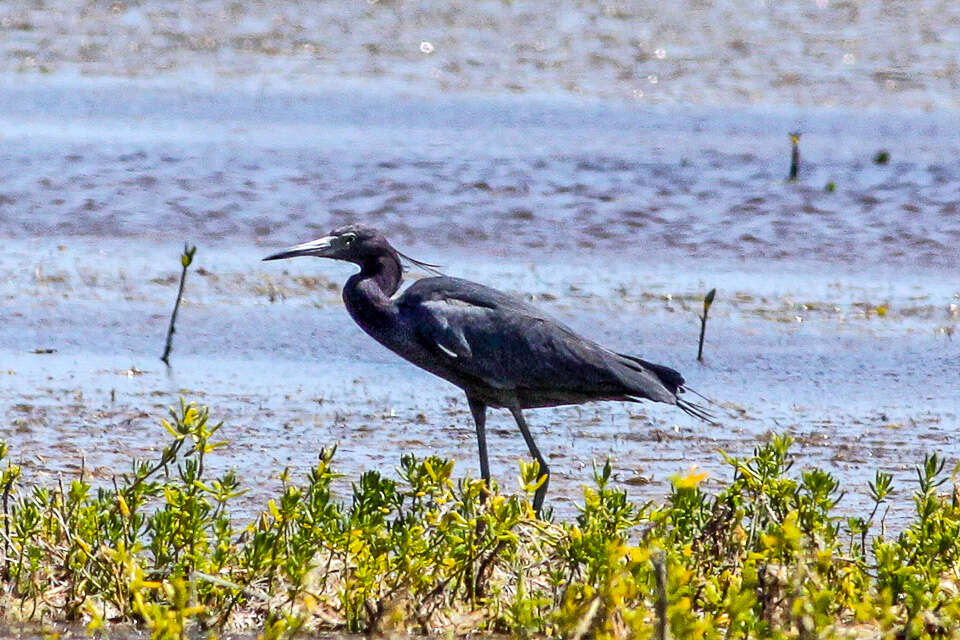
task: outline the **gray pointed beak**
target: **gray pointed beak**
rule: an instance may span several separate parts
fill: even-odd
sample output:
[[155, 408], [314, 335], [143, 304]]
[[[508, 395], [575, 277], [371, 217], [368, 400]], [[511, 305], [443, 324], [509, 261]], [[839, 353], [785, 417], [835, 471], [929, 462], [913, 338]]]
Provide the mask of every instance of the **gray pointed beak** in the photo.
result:
[[289, 247], [279, 252], [263, 258], [264, 261], [283, 259], [301, 256], [327, 257], [332, 253], [335, 248], [334, 242], [336, 238], [333, 236], [326, 236], [315, 240]]

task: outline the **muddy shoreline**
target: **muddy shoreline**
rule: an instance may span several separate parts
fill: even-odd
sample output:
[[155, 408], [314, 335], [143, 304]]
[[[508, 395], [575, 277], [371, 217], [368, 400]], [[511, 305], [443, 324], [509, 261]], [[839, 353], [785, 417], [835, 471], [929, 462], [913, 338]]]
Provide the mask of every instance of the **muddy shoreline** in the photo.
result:
[[[0, 269], [7, 278], [0, 342], [4, 365], [0, 407], [4, 420], [2, 435], [30, 477], [41, 478], [84, 468], [99, 479], [128, 469], [131, 458], [156, 455], [166, 435], [155, 423], [180, 395], [211, 406], [232, 445], [214, 461], [218, 468], [238, 467], [252, 489], [247, 504], [254, 511], [275, 488], [277, 474], [286, 466], [305, 474], [321, 446], [338, 443], [344, 495], [360, 472], [373, 467], [391, 474], [402, 451], [454, 457], [462, 471], [477, 475], [474, 436], [463, 395], [452, 386], [414, 368], [370, 340], [349, 319], [339, 299], [338, 284], [351, 272], [348, 266], [308, 260], [277, 266], [254, 261], [268, 252], [257, 246], [201, 245], [188, 285], [169, 372], [158, 360], [174, 288], [178, 250], [166, 243], [63, 238], [47, 242], [11, 240]], [[663, 405], [596, 404], [530, 412], [529, 420], [556, 471], [550, 498], [561, 518], [571, 516], [594, 461], [613, 459], [616, 479], [637, 500], [665, 495], [670, 477], [696, 467], [709, 472], [712, 484], [730, 480], [717, 450], [744, 456], [772, 432], [794, 435], [798, 468], [816, 464], [838, 475], [851, 494], [845, 501], [853, 511], [864, 502], [867, 481], [877, 468], [893, 472], [905, 491], [923, 452], [942, 451], [951, 461], [956, 455], [955, 341], [947, 334], [957, 323], [959, 297], [946, 285], [933, 285], [923, 274], [897, 282], [841, 273], [763, 279], [744, 271], [653, 272], [604, 256], [533, 265], [451, 250], [437, 251], [449, 273], [491, 283], [530, 299], [577, 329], [608, 345], [680, 368], [695, 389], [718, 400], [722, 425], [711, 428]], [[503, 486], [513, 488], [524, 445], [507, 415], [496, 411], [490, 419], [492, 466]], [[695, 363], [698, 300], [710, 285], [721, 289], [709, 324], [705, 364]], [[905, 494], [898, 501], [898, 510], [910, 508]]]

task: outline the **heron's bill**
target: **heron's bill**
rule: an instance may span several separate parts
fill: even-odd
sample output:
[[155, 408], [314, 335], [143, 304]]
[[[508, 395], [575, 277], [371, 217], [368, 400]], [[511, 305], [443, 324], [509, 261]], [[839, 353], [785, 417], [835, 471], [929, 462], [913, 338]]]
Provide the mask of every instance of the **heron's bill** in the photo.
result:
[[334, 242], [337, 239], [333, 236], [326, 236], [315, 240], [289, 247], [279, 252], [263, 258], [264, 261], [283, 259], [301, 256], [308, 256], [325, 257], [335, 246]]

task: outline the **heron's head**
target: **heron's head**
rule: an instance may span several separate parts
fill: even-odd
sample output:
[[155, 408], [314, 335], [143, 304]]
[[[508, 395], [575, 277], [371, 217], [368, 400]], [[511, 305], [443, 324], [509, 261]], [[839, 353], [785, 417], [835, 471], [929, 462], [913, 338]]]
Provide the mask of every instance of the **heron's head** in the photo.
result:
[[268, 256], [263, 260], [273, 260], [304, 256], [314, 256], [346, 261], [362, 264], [368, 259], [396, 252], [383, 235], [377, 230], [361, 225], [347, 225], [331, 231], [329, 235], [304, 243], [287, 248], [277, 253]]

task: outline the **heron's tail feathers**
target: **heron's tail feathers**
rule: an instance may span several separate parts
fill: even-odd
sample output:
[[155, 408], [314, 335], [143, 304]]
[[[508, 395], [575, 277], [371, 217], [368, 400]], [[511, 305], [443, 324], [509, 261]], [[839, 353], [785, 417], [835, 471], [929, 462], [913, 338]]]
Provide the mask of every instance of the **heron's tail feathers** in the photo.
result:
[[697, 418], [714, 426], [718, 426], [719, 423], [715, 420], [715, 416], [703, 406], [683, 399], [678, 397], [676, 400], [676, 405], [686, 413], [691, 416]]
[[[718, 425], [713, 414], [703, 406], [683, 399], [677, 396], [672, 402], [686, 413], [691, 416], [715, 426]], [[632, 395], [627, 395], [623, 398], [635, 402], [642, 402], [646, 399], [640, 396]]]
[[705, 406], [680, 398], [679, 394], [689, 392], [704, 400], [707, 404], [717, 406], [714, 401], [686, 385], [683, 376], [677, 371], [669, 367], [653, 363], [634, 356], [623, 354], [616, 354], [623, 359], [623, 364], [638, 372], [653, 374], [656, 378], [670, 394], [669, 399], [653, 394], [647, 394], [653, 399], [674, 403], [686, 413], [712, 425], [717, 425], [714, 415]]
[[682, 391], [684, 387], [684, 378], [679, 372], [669, 367], [663, 365], [655, 364], [637, 357], [625, 354], [616, 354], [628, 362], [624, 362], [627, 366], [636, 371], [653, 373], [660, 382], [674, 395]]

